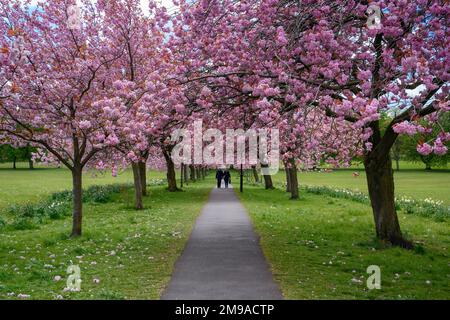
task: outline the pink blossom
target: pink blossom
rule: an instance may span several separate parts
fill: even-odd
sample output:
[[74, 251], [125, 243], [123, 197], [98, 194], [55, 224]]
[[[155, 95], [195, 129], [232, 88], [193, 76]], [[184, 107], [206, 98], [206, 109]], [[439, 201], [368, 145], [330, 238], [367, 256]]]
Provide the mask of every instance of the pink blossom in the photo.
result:
[[440, 155], [444, 155], [447, 153], [448, 149], [442, 142], [443, 141], [439, 138], [437, 138], [434, 143], [433, 150], [435, 154]]
[[91, 128], [92, 126], [91, 122], [87, 120], [84, 120], [79, 123], [79, 125], [80, 129], [85, 130], [87, 130]]
[[433, 152], [433, 148], [428, 144], [426, 143], [422, 143], [417, 146], [417, 151], [422, 155], [428, 155], [432, 153]]
[[413, 135], [417, 133], [417, 127], [413, 124], [407, 121], [405, 121], [395, 125], [393, 128], [394, 132], [401, 134]]

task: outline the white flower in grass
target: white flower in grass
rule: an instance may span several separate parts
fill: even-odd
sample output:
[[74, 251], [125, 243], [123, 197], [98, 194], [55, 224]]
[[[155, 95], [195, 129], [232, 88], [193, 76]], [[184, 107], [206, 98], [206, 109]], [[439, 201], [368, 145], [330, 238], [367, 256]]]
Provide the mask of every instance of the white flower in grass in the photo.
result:
[[351, 282], [359, 284], [363, 282], [362, 280], [355, 278], [353, 278], [352, 277]]
[[58, 295], [54, 298], [57, 300], [64, 300], [64, 297], [62, 295]]
[[110, 253], [111, 256], [115, 256], [116, 255], [116, 251], [112, 250]]
[[16, 296], [20, 299], [29, 299], [31, 296], [27, 294], [23, 294], [21, 293]]
[[94, 278], [93, 281], [94, 284], [99, 284], [100, 283], [100, 279], [96, 278]]
[[54, 278], [54, 281], [57, 282], [61, 281], [62, 279], [62, 277], [58, 275], [57, 274]]

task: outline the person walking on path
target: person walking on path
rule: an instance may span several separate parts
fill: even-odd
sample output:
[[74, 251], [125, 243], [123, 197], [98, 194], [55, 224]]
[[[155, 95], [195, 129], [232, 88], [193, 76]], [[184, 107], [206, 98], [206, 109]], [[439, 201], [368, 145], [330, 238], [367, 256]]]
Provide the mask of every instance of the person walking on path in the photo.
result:
[[227, 170], [226, 170], [223, 176], [223, 177], [225, 184], [225, 188], [229, 189], [228, 188], [230, 182], [231, 184], [231, 176], [229, 171]]
[[220, 189], [221, 187], [222, 180], [224, 176], [224, 172], [220, 169], [218, 169], [216, 173], [217, 187], [218, 188]]

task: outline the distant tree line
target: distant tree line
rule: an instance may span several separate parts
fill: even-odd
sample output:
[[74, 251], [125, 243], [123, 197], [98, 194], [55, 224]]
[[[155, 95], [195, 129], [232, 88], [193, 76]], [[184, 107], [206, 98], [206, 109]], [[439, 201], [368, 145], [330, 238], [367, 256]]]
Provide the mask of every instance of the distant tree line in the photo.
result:
[[32, 157], [32, 153], [35, 152], [35, 148], [29, 145], [22, 147], [14, 147], [8, 144], [0, 145], [0, 163], [8, 163], [8, 162], [12, 163], [12, 168], [17, 170], [17, 162], [27, 162], [30, 170], [34, 169], [34, 165]]
[[[426, 170], [432, 170], [432, 168], [445, 168], [450, 160], [450, 156], [447, 152], [445, 155], [437, 155], [433, 153], [426, 155], [422, 155], [416, 151], [418, 144], [425, 143], [440, 132], [445, 131], [447, 132], [450, 128], [450, 113], [445, 113], [440, 117], [439, 121], [435, 123], [430, 132], [418, 134], [411, 136], [403, 135], [398, 138], [394, 144], [391, 152], [392, 154], [392, 159], [395, 165], [396, 170], [400, 171], [400, 161], [403, 160], [418, 163], [423, 163]], [[446, 145], [449, 149], [450, 145], [447, 141]]]

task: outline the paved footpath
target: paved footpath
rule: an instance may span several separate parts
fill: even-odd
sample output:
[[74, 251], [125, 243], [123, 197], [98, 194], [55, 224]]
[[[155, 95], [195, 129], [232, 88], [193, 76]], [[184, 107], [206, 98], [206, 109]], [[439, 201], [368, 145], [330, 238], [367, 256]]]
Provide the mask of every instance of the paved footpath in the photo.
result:
[[176, 264], [172, 278], [161, 299], [170, 300], [189, 300], [193, 299], [204, 300], [255, 300], [282, 299], [281, 293], [273, 278], [259, 244], [259, 240], [247, 213], [232, 189], [213, 189], [209, 200], [198, 219], [184, 251]]

